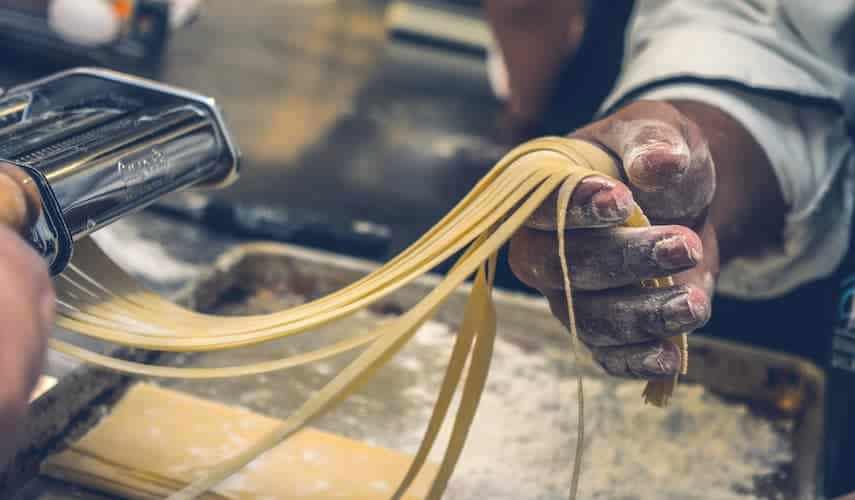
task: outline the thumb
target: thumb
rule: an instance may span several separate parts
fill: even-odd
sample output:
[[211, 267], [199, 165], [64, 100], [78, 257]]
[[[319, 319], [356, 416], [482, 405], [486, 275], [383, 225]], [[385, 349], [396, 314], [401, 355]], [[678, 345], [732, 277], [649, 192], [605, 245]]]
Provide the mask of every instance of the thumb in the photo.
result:
[[655, 224], [678, 224], [694, 226], [703, 215], [711, 202], [715, 191], [715, 169], [708, 145], [701, 132], [700, 128], [671, 105], [663, 102], [639, 101], [624, 108], [614, 114], [575, 132], [574, 137], [585, 139], [600, 145], [620, 161], [629, 187], [635, 199]]
[[23, 231], [35, 222], [41, 208], [40, 195], [37, 187], [31, 177], [21, 169], [11, 164], [0, 162], [0, 225], [4, 225], [18, 232]]

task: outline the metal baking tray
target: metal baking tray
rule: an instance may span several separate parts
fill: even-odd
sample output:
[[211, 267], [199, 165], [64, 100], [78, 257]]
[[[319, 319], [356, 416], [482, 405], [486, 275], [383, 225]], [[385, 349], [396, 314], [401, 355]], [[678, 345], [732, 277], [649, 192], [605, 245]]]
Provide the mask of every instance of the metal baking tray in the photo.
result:
[[[587, 439], [580, 498], [632, 500], [661, 499], [812, 499], [818, 474], [824, 401], [822, 372], [809, 362], [696, 334], [691, 337], [690, 372], [667, 411], [642, 405], [640, 382], [609, 378], [589, 361], [574, 362], [567, 333], [549, 314], [546, 302], [530, 296], [496, 291], [499, 334], [489, 383], [461, 461], [445, 498], [451, 499], [566, 499], [576, 430], [576, 378], [580, 372], [585, 378]], [[461, 318], [468, 290], [464, 287], [456, 292], [404, 350], [353, 397], [313, 424], [317, 427], [371, 443], [412, 453], [417, 448], [443, 373], [456, 327]], [[376, 267], [371, 263], [280, 244], [249, 244], [223, 254], [209, 274], [192, 286], [183, 299], [198, 310], [227, 314], [271, 312], [318, 297], [356, 280]], [[289, 414], [354, 356], [348, 354], [313, 365], [271, 374], [210, 382], [160, 381], [164, 385], [280, 418]], [[373, 306], [371, 311], [312, 333], [232, 352], [177, 356], [171, 362], [190, 366], [218, 366], [298, 352], [375, 325], [377, 321], [411, 307], [439, 281], [439, 276], [426, 276], [395, 292]], [[61, 498], [44, 492], [39, 499]], [[441, 448], [431, 458], [441, 459]]]
[[[697, 335], [691, 338], [690, 373], [670, 409], [663, 411], [641, 405], [641, 382], [613, 380], [587, 361], [573, 362], [568, 335], [549, 313], [545, 302], [531, 296], [495, 291], [500, 335], [488, 387], [468, 445], [446, 498], [564, 498], [575, 437], [575, 375], [583, 372], [588, 391], [586, 424], [589, 432], [581, 498], [660, 499], [716, 498], [813, 499], [819, 464], [823, 411], [823, 372], [802, 359]], [[443, 371], [455, 329], [462, 316], [468, 290], [463, 287], [446, 302], [435, 318], [402, 353], [356, 396], [316, 423], [321, 428], [412, 453], [417, 445]], [[221, 257], [214, 271], [194, 287], [190, 303], [199, 310], [229, 314], [269, 312], [335, 291], [376, 268], [374, 264], [284, 245], [258, 244], [239, 247]], [[259, 377], [203, 384], [182, 381], [171, 385], [197, 394], [247, 406], [264, 413], [284, 417], [351, 358], [346, 356], [315, 366]], [[377, 318], [361, 316], [319, 332], [236, 353], [200, 356], [187, 361], [197, 365], [229, 364], [242, 356], [256, 359], [276, 351], [296, 352], [374, 324]], [[435, 276], [427, 276], [386, 297], [371, 309], [375, 316], [396, 314], [412, 306], [440, 280]]]

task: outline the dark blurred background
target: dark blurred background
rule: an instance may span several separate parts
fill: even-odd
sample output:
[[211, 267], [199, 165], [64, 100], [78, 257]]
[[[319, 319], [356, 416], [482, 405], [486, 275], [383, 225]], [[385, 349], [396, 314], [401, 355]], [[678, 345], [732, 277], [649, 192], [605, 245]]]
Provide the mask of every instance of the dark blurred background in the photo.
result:
[[[403, 248], [440, 218], [510, 146], [513, 140], [503, 126], [503, 107], [489, 89], [484, 55], [490, 36], [478, 0], [395, 2], [383, 0], [314, 1], [293, 0], [206, 0], [190, 24], [171, 30], [163, 22], [173, 4], [156, 0], [137, 1], [137, 20], [122, 47], [80, 49], [66, 43], [46, 44], [37, 33], [24, 37], [21, 23], [6, 22], [0, 52], [0, 87], [6, 87], [78, 65], [104, 65], [181, 86], [214, 97], [223, 109], [243, 154], [241, 181], [222, 192], [205, 194], [206, 201], [175, 196], [154, 208], [248, 237], [278, 239], [383, 261]], [[573, 91], [561, 93], [544, 132], [563, 133], [590, 118], [616, 72], [619, 56], [607, 67], [592, 61], [622, 45], [621, 22], [609, 21], [617, 29], [593, 31], [577, 58], [586, 69], [582, 73], [569, 66], [565, 81], [575, 74]], [[0, 5], [37, 9], [44, 1], [1, 0]], [[505, 287], [520, 287], [504, 268], [499, 280]], [[420, 29], [431, 25], [444, 27], [438, 34]]]

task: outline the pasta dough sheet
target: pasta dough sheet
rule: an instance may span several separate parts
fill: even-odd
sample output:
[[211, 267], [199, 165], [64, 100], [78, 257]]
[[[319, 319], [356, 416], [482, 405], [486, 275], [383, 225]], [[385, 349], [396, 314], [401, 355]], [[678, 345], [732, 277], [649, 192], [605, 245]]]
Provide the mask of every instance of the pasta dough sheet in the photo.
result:
[[[49, 458], [42, 467], [44, 473], [55, 478], [74, 482], [126, 498], [144, 500], [162, 498], [200, 476], [208, 469], [237, 454], [281, 422], [246, 410], [198, 398], [141, 382], [131, 388], [126, 395], [98, 425], [68, 449]], [[413, 457], [314, 429], [306, 428], [202, 497], [209, 500], [230, 500], [317, 499], [344, 498], [363, 500], [387, 499], [406, 471]], [[425, 497], [438, 466], [428, 463], [404, 498], [413, 499]]]

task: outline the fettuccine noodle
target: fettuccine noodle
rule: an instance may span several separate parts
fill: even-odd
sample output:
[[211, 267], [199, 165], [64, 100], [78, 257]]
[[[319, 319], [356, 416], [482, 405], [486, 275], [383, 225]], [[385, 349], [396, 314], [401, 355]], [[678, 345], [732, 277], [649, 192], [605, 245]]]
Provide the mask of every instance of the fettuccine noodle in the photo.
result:
[[[440, 499], [461, 453], [477, 409], [489, 369], [496, 330], [496, 318], [491, 296], [497, 252], [552, 192], [559, 189], [557, 233], [574, 354], [578, 346], [570, 280], [565, 254], [566, 210], [574, 190], [581, 180], [597, 173], [619, 178], [621, 174], [609, 155], [587, 142], [561, 138], [547, 138], [530, 142], [511, 151], [443, 219], [406, 250], [369, 275], [325, 297], [277, 313], [235, 317], [205, 315], [178, 306], [143, 288], [108, 258], [92, 241], [80, 241], [72, 264], [57, 280], [58, 324], [65, 329], [115, 344], [158, 351], [199, 352], [237, 348], [308, 333], [322, 325], [344, 319], [427, 273], [437, 265], [463, 251], [455, 265], [429, 294], [404, 314], [380, 325], [375, 331], [345, 339], [310, 352], [276, 360], [219, 368], [170, 367], [121, 360], [54, 339], [50, 347], [92, 364], [125, 373], [175, 378], [219, 378], [255, 374], [295, 367], [363, 347], [358, 356], [275, 430], [235, 457], [208, 471], [205, 476], [171, 496], [169, 500], [188, 500], [198, 497], [320, 416], [347, 397], [397, 353], [460, 284], [474, 275], [474, 283], [434, 410], [415, 458], [392, 498], [400, 498], [422, 468], [446, 418], [452, 398], [465, 375], [460, 406], [454, 418], [451, 437], [428, 498]], [[583, 382], [579, 376], [579, 431], [570, 495], [574, 499], [578, 489], [584, 428]], [[643, 393], [646, 402], [663, 407], [676, 386], [677, 379], [650, 382]], [[681, 348], [683, 374], [686, 367], [686, 338], [682, 336], [670, 339]], [[643, 226], [650, 224], [638, 209], [626, 225]], [[651, 280], [646, 286], [671, 286], [670, 278]]]

